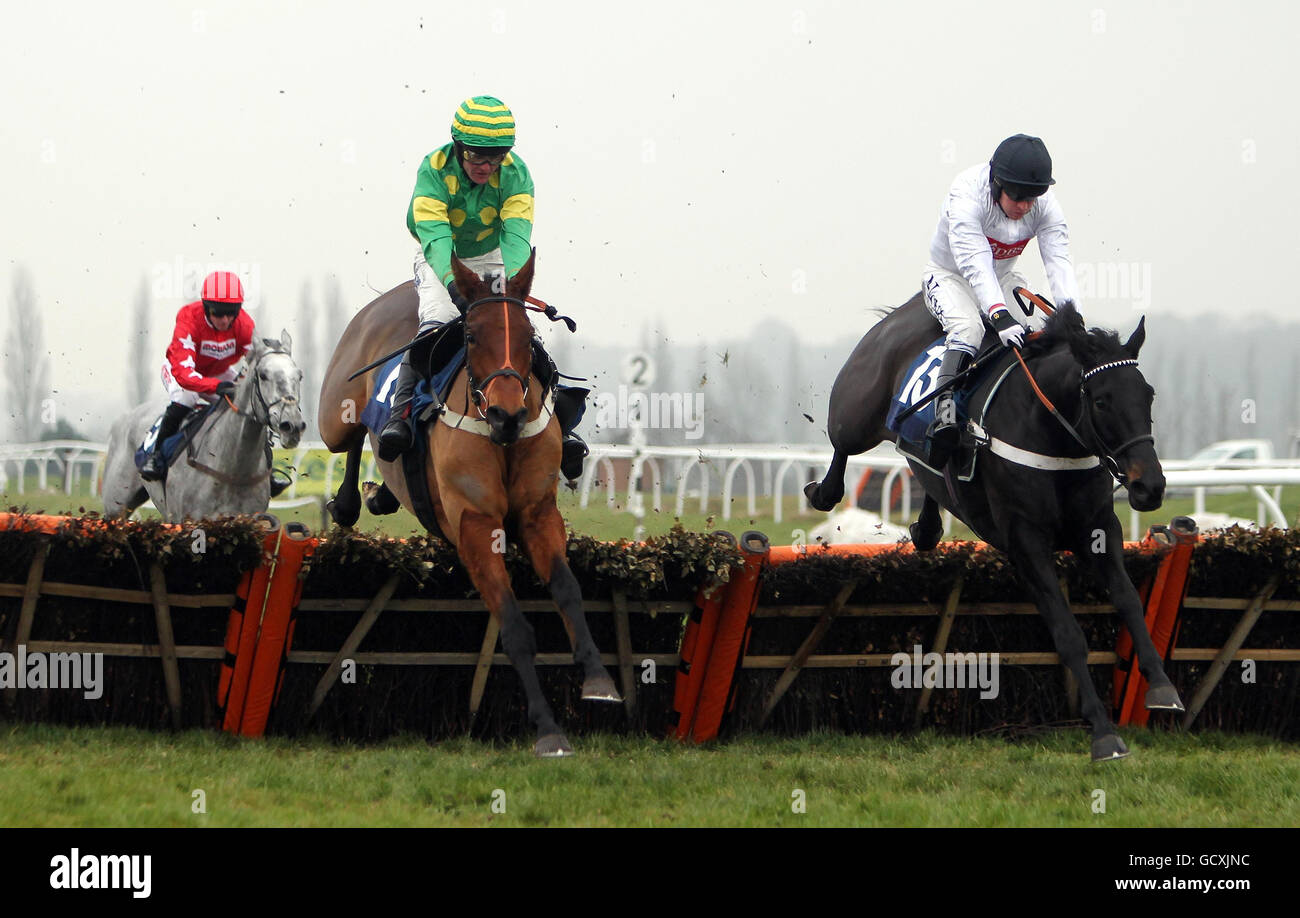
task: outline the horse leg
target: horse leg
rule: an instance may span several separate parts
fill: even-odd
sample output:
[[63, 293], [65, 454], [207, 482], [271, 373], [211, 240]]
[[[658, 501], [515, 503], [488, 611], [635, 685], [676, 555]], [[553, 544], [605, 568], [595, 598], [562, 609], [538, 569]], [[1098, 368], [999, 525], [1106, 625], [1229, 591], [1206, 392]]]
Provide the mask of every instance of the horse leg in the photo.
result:
[[534, 747], [535, 754], [542, 757], [557, 757], [571, 754], [572, 750], [543, 695], [535, 665], [536, 643], [534, 630], [524, 617], [512, 590], [502, 554], [492, 550], [492, 546], [503, 527], [501, 518], [468, 509], [461, 514], [457, 547], [461, 559], [472, 581], [499, 625], [502, 646], [519, 676], [527, 699], [529, 720], [537, 727], [538, 738]]
[[352, 445], [348, 448], [344, 478], [334, 498], [327, 502], [326, 509], [337, 525], [348, 527], [355, 525], [360, 515], [361, 501], [358, 486], [361, 456], [365, 437], [358, 437]]
[[1184, 707], [1178, 693], [1163, 668], [1163, 664], [1148, 631], [1140, 598], [1128, 575], [1123, 562], [1123, 534], [1118, 518], [1112, 513], [1104, 528], [1104, 552], [1093, 551], [1094, 540], [1090, 539], [1084, 549], [1098, 582], [1106, 585], [1111, 600], [1132, 637], [1141, 671], [1149, 686], [1145, 699], [1145, 707], [1150, 710], [1184, 711]]
[[370, 513], [377, 516], [395, 513], [402, 506], [385, 482], [377, 483], [368, 480], [362, 486], [365, 506]]
[[810, 504], [814, 509], [825, 512], [833, 509], [844, 497], [844, 476], [848, 456], [846, 452], [836, 449], [833, 454], [832, 461], [825, 476], [820, 483], [812, 482], [805, 486], [804, 493]]
[[938, 543], [942, 534], [942, 523], [937, 502], [927, 494], [924, 499], [923, 506], [917, 520], [909, 528], [913, 544], [914, 550], [919, 552], [933, 550]]
[[591, 636], [582, 605], [581, 588], [565, 557], [566, 539], [563, 519], [552, 501], [525, 509], [519, 516], [520, 539], [538, 576], [547, 586], [568, 630], [576, 662], [583, 667], [584, 679], [581, 698], [585, 700], [619, 702], [623, 700], [600, 658], [600, 653]]
[[1040, 612], [1049, 627], [1057, 653], [1073, 674], [1079, 687], [1082, 712], [1092, 726], [1091, 752], [1093, 761], [1103, 761], [1128, 756], [1128, 749], [1118, 735], [1098, 694], [1087, 664], [1088, 651], [1083, 633], [1060, 589], [1052, 554], [1046, 547], [1051, 544], [1049, 535], [1021, 520], [1009, 529], [1010, 554], [1023, 581], [1029, 589]]

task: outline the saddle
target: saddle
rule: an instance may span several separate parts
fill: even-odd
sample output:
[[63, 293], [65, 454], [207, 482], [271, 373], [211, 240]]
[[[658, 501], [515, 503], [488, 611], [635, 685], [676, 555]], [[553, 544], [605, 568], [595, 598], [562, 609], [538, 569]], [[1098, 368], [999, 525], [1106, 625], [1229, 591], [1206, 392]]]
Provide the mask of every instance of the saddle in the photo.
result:
[[[433, 508], [424, 473], [429, 425], [436, 422], [445, 407], [453, 382], [466, 363], [462, 316], [447, 323], [431, 342], [412, 354], [412, 363], [422, 369], [421, 376], [414, 392], [410, 411], [415, 446], [405, 451], [400, 459], [413, 509], [418, 520], [430, 533], [442, 537]], [[532, 340], [532, 373], [539, 379], [544, 399], [547, 392], [555, 390], [555, 410], [564, 430], [571, 430], [582, 417], [588, 389], [559, 386], [560, 374], [538, 338]], [[395, 386], [402, 358], [400, 354], [388, 360], [377, 375], [375, 389], [362, 412], [360, 422], [377, 435], [387, 425], [391, 412]]]
[[[936, 399], [930, 402], [899, 423], [898, 416], [905, 410], [932, 392], [937, 385], [938, 367], [945, 349], [944, 338], [939, 338], [924, 349], [913, 362], [902, 386], [892, 402], [886, 421], [886, 427], [897, 435], [896, 450], [938, 475], [943, 473], [930, 462], [930, 447], [925, 433], [935, 416]], [[962, 431], [961, 443], [948, 464], [960, 481], [970, 481], [974, 476], [979, 450], [989, 442], [982, 423], [1001, 384], [1017, 363], [1015, 352], [1008, 348], [1002, 357], [991, 360], [968, 377], [954, 391], [954, 404]], [[991, 349], [1003, 347], [996, 335], [986, 335], [976, 359]]]
[[[197, 408], [189, 412], [182, 421], [178, 431], [161, 444], [162, 454], [166, 465], [169, 469], [180, 454], [187, 449], [202, 427], [205, 419], [220, 406], [224, 405], [224, 401], [219, 400], [205, 406]], [[137, 469], [142, 469], [152, 453], [162, 418], [161, 412], [146, 433], [134, 454], [134, 461]]]

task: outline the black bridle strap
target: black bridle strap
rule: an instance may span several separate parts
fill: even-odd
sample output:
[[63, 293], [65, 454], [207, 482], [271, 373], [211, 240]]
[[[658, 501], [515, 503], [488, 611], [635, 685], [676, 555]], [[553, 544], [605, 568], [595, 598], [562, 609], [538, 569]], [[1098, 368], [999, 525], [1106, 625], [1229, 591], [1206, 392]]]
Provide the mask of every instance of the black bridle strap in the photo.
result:
[[[486, 399], [485, 389], [496, 377], [515, 378], [521, 385], [525, 398], [528, 392], [528, 380], [511, 366], [502, 367], [488, 374], [481, 382], [476, 382], [468, 360], [466, 360], [467, 387], [477, 409], [482, 414], [481, 406]], [[468, 347], [468, 321], [469, 313], [478, 306], [490, 303], [512, 304], [527, 310], [543, 311], [539, 308], [531, 307], [519, 298], [501, 295], [492, 295], [477, 299], [467, 306], [464, 313], [466, 320], [464, 327]]]

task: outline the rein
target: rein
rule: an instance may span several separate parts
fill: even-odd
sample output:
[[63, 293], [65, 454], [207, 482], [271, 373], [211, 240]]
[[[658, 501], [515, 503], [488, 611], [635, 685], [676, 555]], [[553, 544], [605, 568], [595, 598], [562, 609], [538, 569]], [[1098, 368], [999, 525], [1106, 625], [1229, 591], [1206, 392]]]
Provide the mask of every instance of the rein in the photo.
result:
[[[1051, 401], [1041, 390], [1021, 354], [1018, 347], [1015, 352], [1017, 359], [1038, 399], [1072, 437], [1082, 446], [1098, 457], [1111, 475], [1121, 486], [1127, 486], [1127, 476], [1120, 470], [1115, 457], [1139, 443], [1155, 441], [1152, 434], [1135, 436], [1114, 449], [1107, 447], [1091, 421], [1086, 383], [1089, 378], [1109, 369], [1138, 365], [1137, 359], [1123, 359], [1105, 363], [1084, 372], [1081, 376], [1079, 389], [1080, 397], [1080, 415], [1075, 424], [1082, 426], [1086, 417], [1094, 443], [1089, 443], [1057, 410]], [[1040, 306], [1049, 316], [1055, 313], [1055, 307], [1040, 296], [1022, 287], [1017, 287], [1012, 291], [1023, 311], [1028, 315], [1032, 313], [1032, 306], [1026, 308], [1020, 298], [1022, 293], [1033, 304]]]
[[[229, 395], [222, 398], [228, 408], [245, 424], [251, 424], [266, 429], [268, 446], [279, 434], [271, 428], [271, 409], [285, 401], [290, 396], [282, 396], [270, 404], [265, 400], [256, 371], [263, 358], [275, 354], [288, 354], [282, 349], [274, 349], [263, 352], [256, 362], [250, 365], [246, 375], [251, 376], [252, 385], [262, 409], [262, 418], [258, 419], [256, 410], [252, 416], [241, 412]], [[200, 435], [191, 440], [186, 455], [186, 461], [189, 466], [225, 484], [233, 486], [245, 486], [259, 483], [270, 478], [272, 473], [269, 467], [262, 473], [246, 476], [235, 476], [204, 464], [195, 458], [201, 442], [205, 442], [215, 425], [215, 412], [213, 419], [206, 424]]]

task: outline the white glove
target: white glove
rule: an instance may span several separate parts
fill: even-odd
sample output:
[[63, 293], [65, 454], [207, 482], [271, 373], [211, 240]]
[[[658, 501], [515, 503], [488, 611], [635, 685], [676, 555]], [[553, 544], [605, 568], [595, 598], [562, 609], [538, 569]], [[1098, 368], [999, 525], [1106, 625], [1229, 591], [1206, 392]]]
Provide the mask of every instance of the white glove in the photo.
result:
[[1024, 327], [1016, 321], [1005, 307], [997, 307], [990, 313], [990, 319], [1003, 345], [1019, 349], [1023, 346], [1025, 331]]

